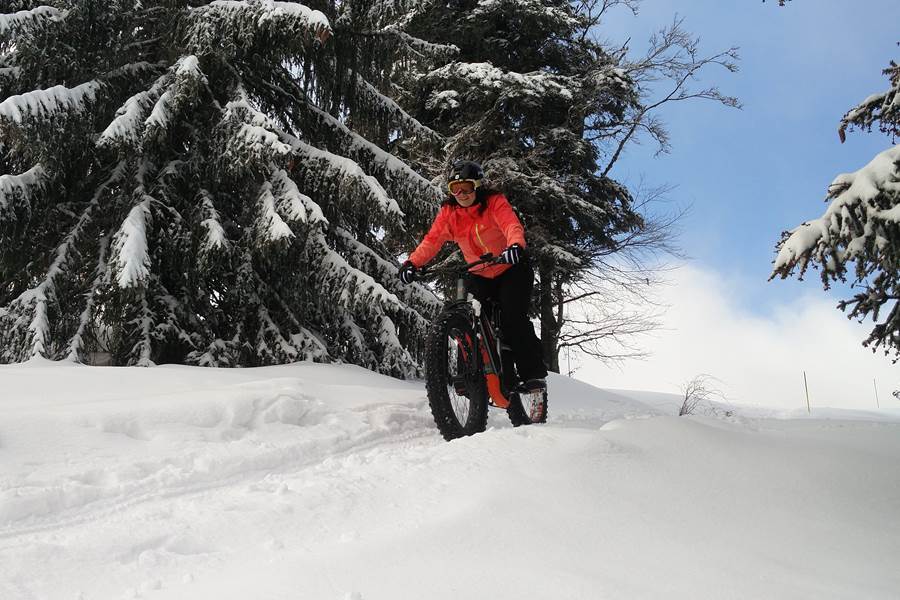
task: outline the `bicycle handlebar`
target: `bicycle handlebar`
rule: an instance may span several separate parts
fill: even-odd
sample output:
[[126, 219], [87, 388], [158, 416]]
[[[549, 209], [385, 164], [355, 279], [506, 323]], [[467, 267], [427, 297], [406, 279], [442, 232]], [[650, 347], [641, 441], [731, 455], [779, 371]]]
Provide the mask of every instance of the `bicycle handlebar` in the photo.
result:
[[490, 253], [481, 256], [478, 260], [461, 266], [443, 267], [445, 268], [435, 267], [424, 267], [418, 270], [416, 275], [415, 280], [419, 280], [444, 274], [464, 274], [471, 269], [482, 265], [497, 264], [501, 264], [506, 263], [501, 256], [497, 256]]

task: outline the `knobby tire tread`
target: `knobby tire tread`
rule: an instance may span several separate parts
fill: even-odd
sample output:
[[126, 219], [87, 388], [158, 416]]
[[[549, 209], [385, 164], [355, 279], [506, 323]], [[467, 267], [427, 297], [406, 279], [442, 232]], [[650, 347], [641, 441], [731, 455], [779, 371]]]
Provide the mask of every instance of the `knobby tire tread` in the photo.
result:
[[[452, 328], [469, 334], [471, 340], [477, 340], [475, 332], [466, 316], [458, 312], [442, 313], [434, 323], [429, 333], [426, 346], [426, 387], [429, 404], [435, 423], [442, 436], [448, 441], [482, 432], [486, 429], [488, 411], [487, 392], [481, 372], [467, 386], [469, 401], [469, 416], [465, 424], [459, 423], [453, 409], [448, 391], [447, 339]], [[473, 347], [474, 357], [481, 357]]]

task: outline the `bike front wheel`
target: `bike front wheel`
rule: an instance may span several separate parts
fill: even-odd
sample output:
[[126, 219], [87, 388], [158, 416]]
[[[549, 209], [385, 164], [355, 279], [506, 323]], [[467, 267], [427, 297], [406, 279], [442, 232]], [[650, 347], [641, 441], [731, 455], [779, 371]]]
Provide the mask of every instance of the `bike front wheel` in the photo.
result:
[[429, 403], [436, 426], [447, 441], [485, 431], [488, 410], [487, 393], [477, 336], [469, 316], [462, 311], [442, 313], [430, 330], [426, 346], [426, 386]]

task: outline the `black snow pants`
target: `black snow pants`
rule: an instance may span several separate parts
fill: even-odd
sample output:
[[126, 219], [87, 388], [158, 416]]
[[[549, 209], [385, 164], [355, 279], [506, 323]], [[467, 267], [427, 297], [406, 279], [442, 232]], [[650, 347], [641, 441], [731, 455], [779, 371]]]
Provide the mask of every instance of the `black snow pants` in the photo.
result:
[[534, 280], [534, 271], [527, 259], [509, 268], [496, 278], [486, 278], [470, 273], [466, 280], [466, 290], [484, 305], [490, 300], [498, 302], [501, 310], [501, 332], [502, 340], [511, 347], [516, 367], [520, 380], [538, 379], [547, 377], [547, 371], [543, 358], [542, 345], [528, 316]]

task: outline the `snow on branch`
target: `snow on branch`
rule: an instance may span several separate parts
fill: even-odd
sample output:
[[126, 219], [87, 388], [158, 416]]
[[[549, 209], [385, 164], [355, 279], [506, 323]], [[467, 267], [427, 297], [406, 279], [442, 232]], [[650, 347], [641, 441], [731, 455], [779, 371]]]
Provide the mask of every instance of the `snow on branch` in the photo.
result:
[[11, 66], [13, 67], [0, 67], [0, 85], [9, 85], [11, 81], [17, 80], [21, 74], [22, 70], [20, 67]]
[[207, 5], [190, 9], [190, 24], [187, 31], [186, 46], [200, 55], [215, 49], [221, 50], [223, 44], [246, 47], [251, 46], [256, 36], [265, 35], [270, 43], [280, 43], [272, 36], [277, 36], [287, 42], [295, 40], [302, 34], [312, 33], [318, 42], [323, 43], [332, 35], [331, 26], [325, 14], [296, 2], [275, 2], [271, 0], [239, 1], [216, 0]]
[[410, 52], [419, 57], [435, 59], [449, 59], [458, 55], [460, 51], [458, 46], [451, 44], [443, 44], [430, 42], [411, 35], [401, 29], [402, 25], [393, 25], [377, 30], [368, 30], [361, 32], [363, 35], [392, 37], [400, 41]]
[[416, 195], [423, 201], [438, 206], [445, 196], [443, 190], [415, 171], [403, 161], [351, 130], [337, 119], [314, 105], [307, 103], [304, 108], [325, 127], [338, 136], [339, 150], [359, 163], [365, 164], [370, 170], [379, 169], [390, 182], [412, 182]]
[[382, 349], [382, 356], [378, 368], [379, 372], [407, 378], [416, 376], [417, 370], [415, 361], [399, 340], [394, 323], [387, 315], [382, 315], [378, 322], [378, 341]]
[[150, 272], [150, 260], [148, 248], [147, 229], [151, 218], [150, 205], [152, 198], [145, 194], [141, 193], [142, 200], [132, 208], [113, 239], [113, 263], [117, 284], [122, 288], [141, 286], [146, 282]]
[[122, 78], [133, 79], [140, 77], [146, 72], [160, 72], [166, 70], [169, 66], [167, 62], [160, 62], [152, 63], [145, 61], [136, 61], [138, 62], [129, 63], [119, 66], [107, 72], [100, 78], [104, 81], [113, 80]]
[[[355, 263], [360, 266], [364, 261], [374, 263], [375, 269], [380, 272], [385, 273], [390, 273], [393, 277], [398, 270], [396, 264], [383, 258], [376, 253], [369, 247], [358, 241], [354, 235], [349, 231], [341, 227], [337, 227], [333, 232], [335, 236], [350, 255], [356, 256]], [[374, 269], [367, 269], [368, 272]]]
[[[257, 314], [262, 326], [257, 335], [256, 354], [265, 362], [278, 362], [282, 363], [299, 361], [322, 360], [328, 356], [327, 350], [318, 337], [304, 327], [300, 327], [298, 332], [285, 336], [272, 318], [269, 311], [264, 304], [259, 304]], [[276, 344], [274, 349], [269, 347], [268, 337]]]
[[570, 101], [581, 86], [575, 78], [551, 74], [543, 71], [524, 73], [505, 71], [488, 63], [475, 63], [453, 62], [429, 73], [426, 78], [439, 81], [454, 79], [469, 85], [496, 90], [506, 97], [513, 97], [519, 95], [541, 98], [557, 96]]
[[124, 165], [120, 164], [113, 171], [109, 179], [101, 184], [73, 227], [56, 250], [54, 257], [41, 283], [35, 287], [22, 293], [12, 304], [18, 310], [29, 308], [33, 311], [29, 326], [31, 341], [27, 359], [39, 356], [48, 357], [50, 338], [50, 323], [48, 314], [48, 305], [54, 299], [56, 291], [56, 279], [64, 273], [71, 254], [77, 252], [74, 247], [85, 227], [93, 218], [93, 212], [99, 205], [100, 198], [111, 184], [119, 180], [124, 172]]
[[367, 6], [365, 17], [362, 21], [370, 24], [381, 29], [393, 26], [406, 26], [423, 9], [431, 8], [434, 4], [434, 0], [372, 0]]
[[200, 85], [206, 82], [206, 77], [200, 69], [198, 59], [195, 55], [182, 56], [173, 67], [174, 77], [171, 85], [157, 100], [150, 114], [144, 122], [146, 138], [157, 138], [163, 135], [169, 128], [174, 116], [178, 114], [183, 106], [196, 98], [197, 90]]
[[127, 324], [137, 327], [138, 335], [137, 340], [129, 352], [135, 366], [146, 367], [154, 366], [151, 356], [152, 352], [153, 332], [154, 316], [147, 298], [148, 290], [146, 288], [141, 295], [139, 314]]
[[67, 360], [81, 363], [84, 351], [84, 335], [93, 316], [97, 294], [107, 276], [108, 264], [106, 259], [109, 245], [109, 238], [105, 236], [100, 240], [100, 245], [94, 279], [89, 290], [85, 295], [86, 299], [85, 307], [79, 317], [79, 323], [76, 331], [69, 340]]
[[221, 222], [221, 216], [214, 206], [212, 194], [205, 189], [201, 189], [198, 194], [201, 200], [201, 207], [203, 218], [200, 224], [205, 229], [205, 234], [201, 246], [201, 254], [207, 255], [219, 250], [227, 250], [230, 246], [223, 226]]
[[[364, 264], [369, 263], [364, 269], [368, 272], [376, 271], [391, 280], [395, 280], [398, 269], [396, 264], [381, 257], [370, 248], [360, 242], [346, 229], [338, 227], [333, 232], [345, 254], [352, 258], [352, 264], [356, 267], [362, 269]], [[442, 307], [443, 303], [429, 289], [417, 283], [409, 286], [400, 286], [399, 292], [407, 299], [414, 299], [416, 303], [436, 312]], [[424, 329], [431, 321], [415, 310], [415, 318]]]
[[47, 118], [64, 111], [83, 112], [103, 88], [103, 84], [97, 81], [90, 81], [72, 88], [67, 88], [61, 85], [42, 90], [36, 90], [19, 95], [10, 96], [0, 104], [0, 117], [20, 126], [26, 118]]
[[342, 306], [348, 307], [355, 304], [366, 306], [370, 309], [376, 306], [398, 310], [403, 308], [398, 298], [387, 290], [369, 275], [351, 265], [345, 258], [328, 246], [327, 241], [322, 233], [311, 237], [310, 241], [316, 245], [316, 250], [322, 254], [321, 259], [324, 276], [330, 285], [335, 286], [338, 291], [338, 303]]
[[98, 138], [97, 145], [111, 145], [117, 143], [124, 143], [135, 147], [141, 139], [145, 120], [150, 109], [160, 97], [164, 89], [172, 79], [172, 75], [167, 73], [155, 81], [150, 89], [135, 94], [128, 99], [123, 106], [118, 109], [114, 118]]
[[593, 220], [608, 220], [610, 217], [609, 211], [601, 206], [595, 205], [590, 202], [575, 196], [571, 196], [565, 199], [568, 206], [576, 213], [581, 213], [586, 215], [590, 215]]
[[15, 214], [18, 203], [25, 203], [26, 212], [30, 212], [30, 199], [33, 194], [42, 190], [46, 184], [48, 177], [42, 165], [38, 164], [20, 175], [0, 175], [0, 224]]
[[256, 224], [259, 239], [264, 243], [275, 243], [292, 238], [294, 234], [289, 226], [278, 213], [276, 209], [276, 202], [275, 197], [272, 192], [273, 187], [271, 182], [267, 181], [262, 186], [258, 200], [260, 211]]
[[292, 153], [292, 146], [281, 139], [287, 137], [274, 122], [274, 121], [251, 105], [243, 90], [239, 90], [240, 99], [228, 102], [222, 121], [224, 125], [233, 127], [227, 143], [227, 152], [238, 159], [235, 164], [244, 164], [249, 160], [266, 164]]
[[443, 136], [426, 126], [410, 115], [391, 99], [381, 93], [361, 76], [356, 75], [357, 94], [364, 98], [373, 106], [380, 107], [382, 111], [393, 117], [395, 121], [400, 123], [403, 127], [408, 128], [411, 132], [422, 136], [435, 143], [443, 142]]
[[24, 10], [9, 14], [0, 14], [0, 36], [4, 36], [10, 33], [19, 33], [32, 29], [44, 27], [51, 23], [60, 21], [64, 19], [68, 13], [68, 11], [58, 9], [51, 6], [39, 6], [30, 10]]
[[435, 0], [376, 0], [369, 4], [362, 22], [367, 23], [372, 29], [360, 31], [360, 35], [392, 37], [400, 42], [416, 56], [446, 60], [458, 55], [460, 50], [456, 45], [435, 43], [429, 42], [409, 34], [406, 30], [415, 18], [423, 14], [434, 7]]
[[[270, 335], [276, 338], [278, 345], [282, 350], [281, 362], [301, 360], [324, 360], [330, 357], [326, 346], [320, 337], [300, 323], [295, 314], [296, 307], [290, 306], [281, 296], [252, 266], [253, 262], [250, 253], [245, 253], [244, 260], [241, 270], [250, 277], [254, 286], [254, 291], [251, 295], [250, 303], [257, 306], [260, 311], [260, 316], [264, 316], [266, 320], [263, 327]], [[263, 296], [275, 302], [280, 313], [289, 320], [290, 326], [295, 332], [285, 337], [281, 334], [281, 329], [270, 317], [270, 313], [263, 300]], [[257, 355], [262, 358], [267, 355], [267, 345], [265, 345], [264, 338], [260, 337], [264, 345], [257, 347]], [[260, 331], [260, 336], [265, 332]]]
[[839, 133], [840, 139], [844, 142], [846, 129], [855, 126], [865, 129], [870, 129], [874, 123], [881, 122], [881, 130], [888, 134], [896, 136], [900, 135], [900, 66], [892, 61], [890, 67], [884, 70], [884, 74], [888, 75], [891, 81], [891, 88], [885, 92], [872, 95], [850, 111], [842, 118]]
[[798, 266], [801, 277], [812, 259], [821, 264], [825, 272], [838, 276], [845, 271], [844, 262], [859, 259], [873, 243], [876, 250], [885, 249], [892, 237], [883, 230], [886, 225], [900, 226], [900, 146], [896, 146], [879, 154], [866, 166], [855, 172], [838, 176], [829, 187], [828, 199], [832, 200], [822, 217], [805, 223], [785, 234], [775, 261], [772, 276], [786, 277]]
[[557, 31], [574, 28], [579, 25], [579, 19], [573, 16], [568, 4], [560, 5], [566, 7], [549, 6], [547, 2], [539, 0], [479, 0], [477, 5], [465, 19], [476, 22], [483, 19], [495, 18], [496, 14], [504, 15], [510, 13], [516, 14], [519, 19], [528, 17], [542, 21], [541, 26], [550, 31]]
[[319, 205], [308, 196], [301, 192], [285, 170], [277, 169], [272, 174], [270, 179], [277, 208], [291, 221], [297, 221], [314, 225], [328, 226], [328, 222]]
[[541, 252], [554, 258], [556, 262], [565, 267], [581, 267], [585, 262], [580, 258], [557, 244], [547, 243], [541, 248]]
[[588, 77], [591, 84], [598, 88], [609, 88], [623, 92], [629, 92], [633, 89], [634, 85], [626, 70], [615, 64], [604, 64], [589, 72]]
[[442, 90], [433, 92], [426, 101], [426, 109], [429, 111], [452, 111], [460, 106], [459, 97], [459, 93], [455, 90]]
[[395, 200], [389, 196], [377, 179], [365, 173], [359, 165], [352, 160], [312, 146], [294, 138], [293, 143], [293, 151], [297, 158], [296, 162], [302, 163], [304, 168], [318, 170], [323, 173], [329, 171], [338, 175], [341, 184], [354, 183], [360, 186], [366, 198], [379, 207], [381, 212], [402, 222], [404, 214]]
[[[252, 285], [253, 289], [247, 302], [255, 308], [258, 329], [256, 336], [255, 354], [262, 364], [282, 363], [303, 360], [323, 360], [329, 357], [327, 348], [318, 335], [301, 325], [295, 316], [294, 311], [252, 266], [253, 262], [250, 253], [246, 252], [240, 270]], [[276, 302], [278, 312], [287, 317], [294, 332], [285, 335], [281, 327], [273, 318], [263, 296]], [[205, 362], [213, 361], [222, 362], [222, 357], [195, 354], [194, 358]]]
[[261, 24], [267, 21], [273, 21], [281, 19], [289, 19], [302, 22], [311, 29], [330, 29], [330, 24], [324, 13], [310, 8], [298, 2], [277, 2], [269, 0], [262, 0], [258, 2], [246, 1], [216, 0], [208, 5], [194, 10], [201, 11], [205, 9], [210, 9], [223, 14], [227, 14], [235, 18], [244, 16], [250, 11], [262, 13], [258, 18], [258, 23]]
[[[324, 234], [319, 233], [310, 237], [311, 250], [321, 263], [322, 267], [317, 284], [322, 303], [334, 317], [343, 321], [341, 345], [349, 344], [354, 348], [345, 350], [344, 355], [354, 355], [354, 362], [398, 376], [408, 376], [416, 372], [416, 364], [401, 345], [394, 324], [385, 312], [404, 314], [408, 312], [396, 296], [388, 291], [371, 276], [350, 264], [343, 256], [328, 246]], [[379, 348], [373, 353], [371, 346], [372, 335]]]

